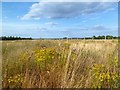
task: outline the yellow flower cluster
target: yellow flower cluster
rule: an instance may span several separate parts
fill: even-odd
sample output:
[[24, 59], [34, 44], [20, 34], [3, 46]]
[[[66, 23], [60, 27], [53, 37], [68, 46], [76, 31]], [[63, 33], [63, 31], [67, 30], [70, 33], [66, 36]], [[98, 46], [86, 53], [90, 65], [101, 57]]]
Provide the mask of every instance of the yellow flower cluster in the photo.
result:
[[20, 74], [18, 74], [12, 77], [9, 77], [8, 80], [9, 83], [16, 83], [21, 82], [21, 78], [22, 78]]
[[98, 64], [94, 64], [92, 68], [92, 71], [96, 74], [101, 73], [99, 72], [105, 68], [106, 67], [102, 64], [100, 65]]
[[93, 75], [94, 83], [97, 84], [93, 86], [97, 87], [95, 86], [99, 87], [103, 87], [101, 86], [106, 83], [109, 85], [113, 85], [111, 84], [114, 83], [118, 81], [119, 78], [120, 80], [120, 77], [117, 72], [109, 72], [105, 66], [106, 65], [100, 64], [102, 65], [94, 64], [92, 68]]
[[34, 52], [34, 56], [36, 61], [38, 62], [47, 60], [51, 60], [55, 58], [56, 54], [56, 52], [54, 48], [41, 48], [43, 49], [39, 49], [35, 51]]
[[112, 78], [111, 73], [107, 72], [108, 73], [100, 73], [99, 78], [100, 81], [102, 82], [106, 80], [107, 80], [108, 84], [109, 82]]

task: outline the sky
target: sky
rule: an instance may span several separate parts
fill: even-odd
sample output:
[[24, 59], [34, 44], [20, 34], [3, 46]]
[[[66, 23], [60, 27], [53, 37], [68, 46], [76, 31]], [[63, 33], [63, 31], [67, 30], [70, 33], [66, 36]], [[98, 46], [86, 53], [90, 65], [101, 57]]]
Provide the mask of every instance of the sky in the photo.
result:
[[23, 37], [42, 38], [53, 38], [72, 37], [88, 37], [102, 35], [110, 35], [117, 36], [118, 34], [118, 3], [116, 2], [45, 2], [39, 1], [41, 2], [3, 2], [2, 5], [2, 36], [18, 36]]

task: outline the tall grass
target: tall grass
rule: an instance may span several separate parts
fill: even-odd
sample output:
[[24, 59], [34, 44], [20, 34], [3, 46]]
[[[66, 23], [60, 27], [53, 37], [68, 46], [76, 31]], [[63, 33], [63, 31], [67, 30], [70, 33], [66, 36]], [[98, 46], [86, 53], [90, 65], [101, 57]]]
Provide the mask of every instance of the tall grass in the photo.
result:
[[116, 40], [110, 40], [106, 41], [100, 40], [89, 40], [87, 41], [71, 40], [67, 42], [65, 41], [50, 40], [52, 41], [46, 40], [40, 41], [17, 41], [13, 42], [11, 41], [3, 42], [2, 54], [3, 56], [2, 73], [3, 85], [2, 83], [3, 88], [118, 88], [119, 86], [119, 81], [120, 77], [118, 74], [118, 44]]
[[0, 42], [0, 89], [2, 89], [2, 42]]

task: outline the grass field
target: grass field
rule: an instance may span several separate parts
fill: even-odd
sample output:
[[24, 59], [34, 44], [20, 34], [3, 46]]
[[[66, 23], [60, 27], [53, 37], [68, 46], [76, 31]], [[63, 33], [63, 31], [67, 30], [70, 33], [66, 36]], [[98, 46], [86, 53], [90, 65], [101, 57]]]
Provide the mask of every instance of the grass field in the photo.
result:
[[119, 87], [119, 83], [120, 77], [118, 74], [118, 44], [117, 40], [68, 40], [70, 41], [64, 40], [33, 40], [27, 41], [3, 41], [2, 44], [2, 56], [3, 54], [2, 61], [2, 87], [5, 88], [117, 88]]

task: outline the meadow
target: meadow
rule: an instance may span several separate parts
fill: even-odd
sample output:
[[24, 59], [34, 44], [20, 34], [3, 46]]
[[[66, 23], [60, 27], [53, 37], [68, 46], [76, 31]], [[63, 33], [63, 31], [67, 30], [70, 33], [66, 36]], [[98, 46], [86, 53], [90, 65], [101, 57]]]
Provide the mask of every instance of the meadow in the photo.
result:
[[116, 40], [67, 40], [22, 40], [14, 41], [3, 41], [2, 44], [2, 87], [5, 88], [118, 88], [120, 84], [119, 79], [120, 81], [120, 77], [118, 74], [118, 41]]

